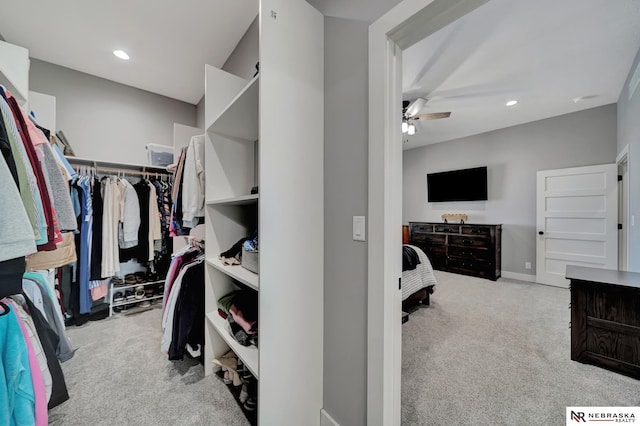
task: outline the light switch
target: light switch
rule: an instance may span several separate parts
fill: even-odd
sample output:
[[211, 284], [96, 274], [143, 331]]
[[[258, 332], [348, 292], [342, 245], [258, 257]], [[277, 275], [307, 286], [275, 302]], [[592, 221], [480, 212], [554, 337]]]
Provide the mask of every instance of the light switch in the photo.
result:
[[365, 216], [353, 216], [353, 240], [358, 241], [366, 241], [366, 229]]

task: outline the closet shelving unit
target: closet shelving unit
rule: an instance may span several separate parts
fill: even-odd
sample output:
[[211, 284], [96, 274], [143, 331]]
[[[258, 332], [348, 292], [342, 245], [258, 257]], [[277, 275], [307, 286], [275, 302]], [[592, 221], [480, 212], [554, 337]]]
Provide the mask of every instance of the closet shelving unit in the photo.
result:
[[[324, 145], [324, 33], [324, 17], [305, 1], [260, 0], [259, 49], [260, 75], [249, 81], [210, 66], [205, 66], [206, 190], [205, 346], [204, 355], [205, 375], [213, 373], [213, 359], [233, 350], [258, 379], [258, 424], [263, 425], [319, 425], [322, 405], [323, 351], [324, 222], [323, 217]], [[258, 292], [259, 308], [259, 346], [242, 347], [227, 330], [226, 322], [217, 314], [217, 299], [242, 287]], [[260, 252], [259, 274], [255, 274], [239, 266], [225, 266], [218, 260], [219, 254], [258, 229]], [[253, 186], [259, 186], [259, 194], [250, 194]]]
[[[225, 94], [217, 96], [215, 105], [209, 100], [206, 113], [209, 118], [214, 107], [223, 105], [207, 127], [206, 162], [207, 166], [206, 217], [207, 232], [206, 237], [206, 258], [208, 281], [206, 314], [209, 342], [205, 343], [205, 348], [209, 347], [213, 357], [221, 356], [231, 348], [255, 376], [259, 379], [259, 352], [256, 346], [245, 347], [238, 343], [227, 330], [227, 322], [217, 314], [217, 299], [244, 285], [254, 291], [259, 291], [259, 275], [238, 265], [225, 265], [217, 256], [227, 250], [238, 240], [252, 233], [257, 228], [259, 194], [250, 194], [251, 188], [257, 185], [255, 171], [258, 160], [255, 155], [258, 142], [258, 99], [259, 77], [248, 81], [208, 66], [207, 71], [207, 88], [213, 80], [229, 89]], [[206, 373], [210, 373], [213, 365], [205, 363]], [[224, 106], [224, 98], [231, 99]]]

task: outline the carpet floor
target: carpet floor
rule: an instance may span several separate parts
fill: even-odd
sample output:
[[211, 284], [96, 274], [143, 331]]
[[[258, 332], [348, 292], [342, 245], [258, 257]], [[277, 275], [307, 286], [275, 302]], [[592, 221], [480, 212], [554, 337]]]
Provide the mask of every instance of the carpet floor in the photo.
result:
[[160, 350], [162, 309], [156, 309], [129, 316], [119, 314], [107, 319], [88, 323], [80, 327], [69, 327], [67, 332], [77, 350], [73, 359], [62, 364], [70, 397], [68, 401], [48, 412], [51, 426], [67, 426], [136, 425], [145, 426], [176, 425], [229, 426], [249, 424], [233, 397], [221, 380], [214, 376], [204, 377], [204, 367], [194, 360], [170, 361]]
[[403, 325], [402, 402], [402, 425], [565, 425], [565, 407], [570, 406], [640, 406], [640, 381], [596, 367], [575, 362], [570, 359], [570, 290], [502, 278], [495, 282], [477, 278], [436, 271], [437, 286], [429, 307], [421, 307], [411, 314], [408, 322]]

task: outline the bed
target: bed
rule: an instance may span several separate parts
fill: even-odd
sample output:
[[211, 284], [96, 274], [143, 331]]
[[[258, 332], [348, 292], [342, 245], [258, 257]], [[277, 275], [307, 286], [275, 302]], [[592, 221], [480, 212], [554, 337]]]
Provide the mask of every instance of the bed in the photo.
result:
[[[404, 311], [413, 306], [419, 304], [430, 305], [430, 295], [434, 292], [436, 281], [430, 261], [426, 254], [418, 247], [412, 245], [404, 244], [403, 249], [402, 295], [402, 307]], [[413, 262], [404, 257], [410, 252], [405, 249], [408, 248], [413, 249], [417, 257], [418, 264], [415, 264], [415, 257]], [[414, 266], [414, 269], [408, 269]]]

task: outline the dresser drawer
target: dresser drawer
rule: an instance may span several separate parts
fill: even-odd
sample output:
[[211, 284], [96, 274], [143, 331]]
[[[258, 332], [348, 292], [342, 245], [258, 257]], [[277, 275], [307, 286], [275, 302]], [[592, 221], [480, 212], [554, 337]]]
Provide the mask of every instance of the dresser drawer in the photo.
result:
[[466, 259], [462, 258], [448, 257], [447, 260], [447, 267], [454, 271], [472, 274], [477, 276], [484, 277], [489, 276], [489, 272], [491, 269], [491, 263], [487, 261]]
[[439, 224], [441, 225], [434, 225], [434, 232], [453, 233], [459, 233], [460, 227], [457, 225], [443, 224]]
[[489, 250], [482, 248], [470, 247], [450, 246], [449, 249], [449, 255], [454, 256], [477, 260], [484, 260], [491, 261], [490, 257], [491, 253]]
[[433, 225], [431, 224], [414, 223], [410, 223], [410, 227], [411, 233], [418, 232], [433, 232]]
[[491, 242], [489, 239], [470, 236], [453, 236], [453, 235], [449, 237], [449, 244], [452, 245], [470, 247], [480, 247], [487, 248], [491, 246]]
[[461, 227], [461, 233], [464, 235], [470, 235], [489, 236], [491, 233], [491, 227], [485, 226], [465, 225]]
[[441, 234], [421, 233], [413, 233], [411, 237], [411, 242], [412, 242], [418, 245], [444, 244], [445, 244], [446, 240], [446, 235]]

